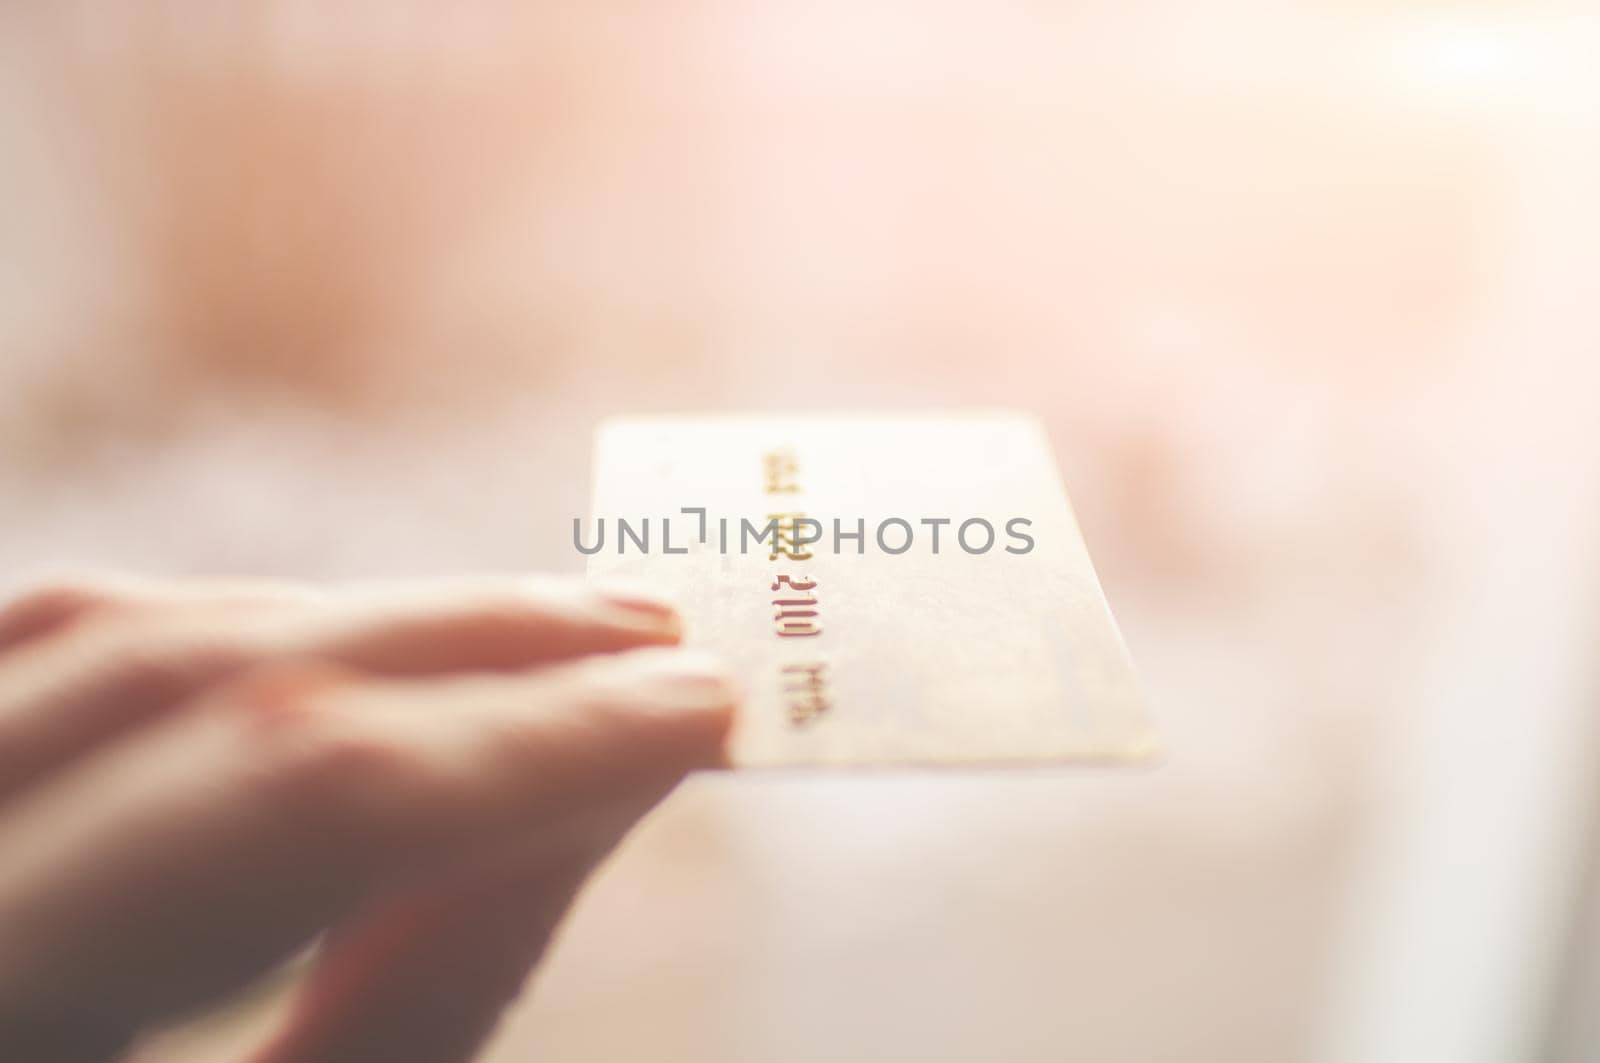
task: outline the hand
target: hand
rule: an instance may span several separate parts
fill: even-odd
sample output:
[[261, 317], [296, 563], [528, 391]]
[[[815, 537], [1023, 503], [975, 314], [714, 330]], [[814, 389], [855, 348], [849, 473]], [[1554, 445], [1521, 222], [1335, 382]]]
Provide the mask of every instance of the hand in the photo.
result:
[[449, 588], [353, 594], [235, 585], [82, 584], [35, 592], [0, 613], [0, 1060], [101, 1060], [123, 1049], [141, 1029], [229, 993], [325, 933], [317, 962], [287, 1025], [257, 1056], [258, 1062], [469, 1059], [541, 954], [579, 885], [636, 820], [692, 769], [719, 764], [736, 697], [726, 676], [702, 656], [675, 649], [679, 625], [669, 608], [646, 599], [557, 583], [487, 582]]

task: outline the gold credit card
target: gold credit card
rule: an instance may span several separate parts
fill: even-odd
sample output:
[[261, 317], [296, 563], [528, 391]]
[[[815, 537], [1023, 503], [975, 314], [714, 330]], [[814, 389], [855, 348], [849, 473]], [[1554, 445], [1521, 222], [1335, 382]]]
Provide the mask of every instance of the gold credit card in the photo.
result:
[[951, 765], [1141, 760], [1155, 746], [1136, 678], [1060, 482], [1046, 437], [1036, 420], [1009, 412], [947, 415], [686, 417], [614, 420], [598, 434], [593, 514], [574, 526], [574, 547], [588, 554], [590, 576], [656, 589], [680, 604], [688, 643], [713, 649], [734, 665], [748, 696], [730, 745], [736, 766]]

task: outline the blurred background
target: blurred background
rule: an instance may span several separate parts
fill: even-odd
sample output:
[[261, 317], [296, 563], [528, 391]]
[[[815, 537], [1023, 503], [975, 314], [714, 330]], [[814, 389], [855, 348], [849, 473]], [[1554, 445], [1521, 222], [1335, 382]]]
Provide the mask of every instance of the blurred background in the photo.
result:
[[[587, 509], [589, 437], [598, 417], [625, 412], [1016, 406], [1041, 414], [1169, 749], [1154, 772], [693, 779], [633, 838], [586, 893], [551, 960], [488, 1052], [489, 1060], [830, 1061], [1471, 1061], [1600, 1059], [1600, 741], [1595, 654], [1600, 595], [1600, 23], [1581, 3], [982, 3], [340, 4], [281, 0], [252, 4], [68, 2], [0, 5], [0, 589], [61, 566], [342, 579], [581, 567], [569, 521]], [[143, 1059], [208, 1059], [271, 1022], [280, 997], [270, 994], [153, 1040]]]

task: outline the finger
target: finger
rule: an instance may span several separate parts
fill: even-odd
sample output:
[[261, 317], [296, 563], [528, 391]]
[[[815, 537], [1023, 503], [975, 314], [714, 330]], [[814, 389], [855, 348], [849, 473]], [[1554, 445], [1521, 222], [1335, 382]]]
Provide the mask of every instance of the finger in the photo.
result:
[[33, 589], [9, 602], [0, 612], [0, 653], [57, 630], [96, 609], [110, 604], [111, 598], [107, 591], [83, 581], [57, 581]]
[[323, 597], [317, 590], [301, 585], [255, 581], [219, 580], [164, 582], [138, 579], [130, 576], [78, 575], [45, 580], [0, 607], [0, 654], [86, 619], [103, 618], [118, 611], [192, 607], [259, 607], [313, 603]]
[[671, 604], [635, 591], [593, 585], [577, 580], [478, 580], [474, 581], [373, 591], [354, 598], [345, 607], [328, 610], [309, 625], [284, 631], [287, 652], [324, 658], [355, 667], [392, 675], [419, 675], [458, 670], [515, 669], [581, 655], [676, 643], [681, 635], [681, 621]]
[[[125, 577], [85, 576], [46, 582], [0, 609], [0, 800], [129, 723], [225, 671], [232, 662], [213, 632], [241, 611], [259, 612], [313, 603], [321, 596], [313, 590], [292, 585], [229, 581], [157, 582]], [[155, 633], [167, 630], [174, 617], [187, 618], [168, 640]], [[207, 639], [195, 639], [192, 633], [205, 628]]]
[[585, 879], [638, 820], [666, 794], [658, 785], [613, 802], [603, 822], [589, 826], [567, 846], [552, 846], [532, 859], [520, 851], [502, 865], [467, 875], [459, 883], [426, 890], [384, 903], [329, 939], [284, 1029], [261, 1054], [256, 1063], [386, 1063], [467, 1061], [473, 1057], [544, 954], [554, 932]]
[[237, 596], [181, 609], [130, 606], [0, 658], [0, 801], [20, 791], [76, 757], [179, 704], [222, 678], [282, 657], [309, 658], [376, 672], [401, 675], [523, 667], [572, 655], [675, 643], [680, 632], [671, 607], [632, 595], [603, 594], [572, 583], [501, 582], [417, 591], [384, 591], [316, 607], [239, 610]]
[[118, 744], [33, 793], [0, 827], [0, 942], [0, 1029], [5, 1016], [62, 1017], [74, 1029], [129, 1029], [234, 988], [376, 894], [408, 887], [508, 843], [531, 845], [619, 794], [719, 763], [735, 695], [725, 675], [698, 654], [656, 650], [585, 660], [517, 675], [380, 682], [318, 668], [249, 678], [216, 692], [205, 707]]

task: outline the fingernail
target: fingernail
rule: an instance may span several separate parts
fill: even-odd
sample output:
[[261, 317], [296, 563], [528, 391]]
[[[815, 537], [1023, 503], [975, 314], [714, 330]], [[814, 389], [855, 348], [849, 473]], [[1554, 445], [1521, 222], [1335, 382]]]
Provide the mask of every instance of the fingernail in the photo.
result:
[[610, 625], [658, 635], [670, 641], [677, 642], [683, 636], [683, 625], [679, 615], [672, 605], [661, 599], [652, 597], [647, 594], [608, 589], [597, 593], [595, 600], [598, 604], [599, 615]]
[[640, 589], [607, 584], [594, 586], [594, 589], [601, 599], [611, 606], [656, 618], [677, 618], [677, 610], [669, 601]]
[[728, 704], [739, 700], [738, 684], [725, 664], [712, 654], [698, 650], [666, 650], [662, 651], [641, 651], [629, 654], [624, 658], [629, 672], [629, 683], [647, 691], [653, 699], [708, 705]]

